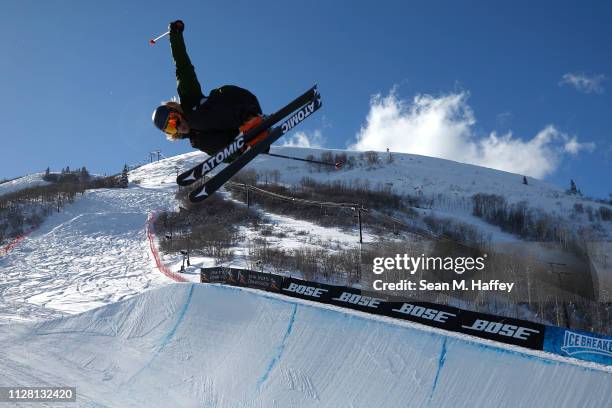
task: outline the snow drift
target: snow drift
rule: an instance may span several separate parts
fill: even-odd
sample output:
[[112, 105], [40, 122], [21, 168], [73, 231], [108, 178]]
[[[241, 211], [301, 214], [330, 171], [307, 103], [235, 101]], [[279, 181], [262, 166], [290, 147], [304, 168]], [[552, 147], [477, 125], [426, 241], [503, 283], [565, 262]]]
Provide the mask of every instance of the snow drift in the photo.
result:
[[612, 369], [553, 358], [543, 353], [523, 351], [415, 325], [249, 290], [222, 286], [185, 283], [171, 285], [143, 293], [133, 298], [75, 315], [43, 322], [0, 326], [0, 382], [5, 385], [57, 385], [76, 386], [78, 406], [138, 406], [161, 407], [173, 406], [238, 407], [350, 407], [395, 406], [470, 407], [479, 406], [602, 407], [612, 400]]

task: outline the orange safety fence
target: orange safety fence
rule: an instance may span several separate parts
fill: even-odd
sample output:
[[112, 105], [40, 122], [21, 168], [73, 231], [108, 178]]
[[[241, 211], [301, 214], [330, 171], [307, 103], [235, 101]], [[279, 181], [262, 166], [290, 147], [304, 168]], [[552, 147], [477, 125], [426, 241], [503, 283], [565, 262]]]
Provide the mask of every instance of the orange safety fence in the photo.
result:
[[150, 249], [155, 261], [157, 268], [165, 275], [171, 279], [178, 282], [188, 282], [187, 279], [170, 270], [162, 261], [155, 243], [154, 224], [155, 219], [157, 215], [156, 213], [151, 213], [148, 217], [146, 225], [147, 235], [149, 241]]
[[4, 247], [0, 248], [0, 256], [3, 256], [7, 254], [13, 249], [30, 234], [33, 230], [34, 229], [31, 229], [24, 233], [24, 234], [20, 235], [14, 239], [6, 245]]

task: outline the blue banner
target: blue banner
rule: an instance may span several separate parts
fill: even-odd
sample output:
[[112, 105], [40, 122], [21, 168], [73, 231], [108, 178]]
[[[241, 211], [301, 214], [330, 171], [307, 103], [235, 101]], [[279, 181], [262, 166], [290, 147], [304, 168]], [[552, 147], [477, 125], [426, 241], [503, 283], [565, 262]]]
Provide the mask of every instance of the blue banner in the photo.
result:
[[612, 337], [597, 334], [593, 333], [550, 326], [546, 326], [543, 349], [545, 351], [564, 356], [598, 363], [606, 365], [612, 365]]

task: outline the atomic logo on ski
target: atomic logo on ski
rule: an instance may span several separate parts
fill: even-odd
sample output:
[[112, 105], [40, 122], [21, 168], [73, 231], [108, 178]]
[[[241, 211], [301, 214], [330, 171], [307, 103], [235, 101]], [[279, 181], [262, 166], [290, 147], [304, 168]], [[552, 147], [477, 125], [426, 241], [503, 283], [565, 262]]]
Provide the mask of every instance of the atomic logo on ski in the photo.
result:
[[202, 170], [204, 174], [212, 170], [221, 163], [223, 162], [239, 151], [243, 148], [245, 144], [243, 135], [241, 133], [231, 144], [227, 146], [222, 150], [218, 152], [203, 163]]
[[232, 143], [216, 153], [195, 167], [183, 173], [177, 177], [177, 183], [182, 186], [186, 186], [201, 178], [206, 174], [211, 171], [226, 160], [242, 150], [245, 145], [244, 135], [241, 133], [236, 137]]
[[286, 133], [313, 113], [315, 109], [315, 102], [313, 102], [303, 108], [299, 111], [287, 121], [282, 124], [282, 129], [283, 133]]

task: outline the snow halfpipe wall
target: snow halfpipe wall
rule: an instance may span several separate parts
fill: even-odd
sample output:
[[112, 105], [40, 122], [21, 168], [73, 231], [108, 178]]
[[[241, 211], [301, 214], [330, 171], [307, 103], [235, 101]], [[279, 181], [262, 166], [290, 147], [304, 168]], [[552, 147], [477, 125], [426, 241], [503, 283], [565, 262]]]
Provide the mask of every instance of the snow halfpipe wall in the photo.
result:
[[612, 400], [612, 372], [608, 367], [586, 362], [582, 363], [459, 334], [450, 335], [438, 329], [392, 319], [252, 290], [219, 285], [176, 283], [129, 299], [80, 314], [37, 324], [13, 324], [0, 327], [0, 340], [4, 346], [0, 354], [0, 382], [6, 385], [57, 385], [76, 386], [78, 406], [229, 407], [479, 407], [603, 407]]

